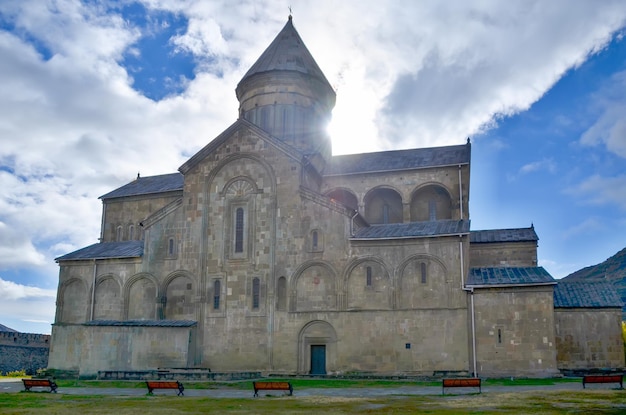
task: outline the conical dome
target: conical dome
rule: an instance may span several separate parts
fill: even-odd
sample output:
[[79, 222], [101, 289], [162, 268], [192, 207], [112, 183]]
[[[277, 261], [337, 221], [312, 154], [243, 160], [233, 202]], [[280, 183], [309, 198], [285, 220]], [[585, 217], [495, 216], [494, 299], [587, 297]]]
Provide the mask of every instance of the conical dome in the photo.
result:
[[272, 135], [294, 146], [306, 154], [320, 153], [327, 160], [331, 154], [330, 140], [326, 130], [335, 102], [335, 93], [324, 75], [303, 42], [293, 25], [291, 15], [282, 30], [240, 81], [236, 89], [237, 97], [240, 103], [239, 116], [257, 125]]

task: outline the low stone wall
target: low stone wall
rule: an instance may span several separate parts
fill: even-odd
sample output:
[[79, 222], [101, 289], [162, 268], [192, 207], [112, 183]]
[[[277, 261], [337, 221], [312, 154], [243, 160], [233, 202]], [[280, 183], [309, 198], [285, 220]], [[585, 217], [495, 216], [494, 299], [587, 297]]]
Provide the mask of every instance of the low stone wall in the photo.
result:
[[0, 373], [5, 373], [15, 371], [25, 370], [28, 375], [35, 374], [37, 370], [46, 368], [48, 363], [49, 347], [49, 335], [27, 333], [9, 332], [0, 332]]

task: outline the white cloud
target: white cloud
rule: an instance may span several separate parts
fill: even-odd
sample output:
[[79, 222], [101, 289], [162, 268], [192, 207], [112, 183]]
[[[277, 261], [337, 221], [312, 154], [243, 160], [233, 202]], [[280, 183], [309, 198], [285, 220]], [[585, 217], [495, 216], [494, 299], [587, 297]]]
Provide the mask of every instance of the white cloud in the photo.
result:
[[586, 179], [576, 186], [568, 189], [565, 192], [576, 196], [582, 199], [586, 203], [597, 205], [606, 205], [615, 204], [626, 211], [626, 175], [621, 175], [613, 177], [603, 177], [598, 174], [594, 174]]
[[56, 290], [49, 290], [36, 287], [26, 286], [5, 280], [0, 277], [0, 297], [3, 301], [26, 300], [48, 299], [46, 300], [56, 299]]
[[562, 237], [565, 239], [569, 239], [575, 236], [582, 234], [587, 234], [597, 232], [606, 228], [605, 224], [597, 217], [590, 217], [581, 222], [567, 228], [563, 233]]
[[552, 174], [556, 172], [557, 168], [556, 164], [553, 158], [543, 158], [543, 159], [531, 162], [524, 165], [520, 167], [516, 173], [507, 173], [507, 180], [510, 182], [517, 180], [524, 175], [545, 171]]
[[519, 169], [519, 174], [526, 174], [543, 170], [553, 173], [556, 171], [556, 164], [552, 158], [544, 158], [544, 159], [526, 164]]
[[[50, 331], [49, 325], [53, 322], [55, 309], [56, 291], [18, 284], [4, 279], [0, 277], [0, 297], [2, 300], [0, 303], [0, 316], [4, 319], [0, 323], [5, 324], [19, 331], [34, 331], [32, 330], [23, 330], [22, 327], [37, 327], [36, 331]], [[47, 323], [37, 325], [27, 323]], [[19, 323], [19, 327], [13, 325]]]
[[605, 86], [596, 94], [595, 101], [595, 105], [600, 108], [601, 114], [595, 122], [582, 135], [580, 139], [580, 143], [587, 146], [595, 146], [604, 144], [608, 150], [621, 157], [626, 159], [626, 120], [625, 116], [626, 112], [626, 71], [615, 74]]

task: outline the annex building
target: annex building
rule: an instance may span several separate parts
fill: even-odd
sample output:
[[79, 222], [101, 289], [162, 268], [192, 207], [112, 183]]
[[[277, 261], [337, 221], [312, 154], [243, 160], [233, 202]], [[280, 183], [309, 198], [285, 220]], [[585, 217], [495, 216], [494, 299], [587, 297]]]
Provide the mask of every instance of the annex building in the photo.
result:
[[625, 365], [621, 333], [621, 300], [610, 286], [559, 283], [537, 263], [537, 235], [533, 227], [517, 229], [471, 230], [469, 209], [471, 149], [470, 141], [451, 146], [335, 156], [325, 129], [335, 102], [335, 92], [296, 32], [290, 17], [283, 29], [235, 87], [240, 106], [238, 119], [179, 168], [178, 172], [137, 179], [102, 196], [103, 209], [100, 242], [57, 258], [60, 268], [56, 316], [52, 330], [49, 369], [78, 371], [81, 376], [94, 376], [103, 371], [135, 371], [168, 368], [209, 368], [214, 372], [260, 371], [264, 373], [328, 375], [354, 373], [433, 375], [447, 373], [486, 376], [551, 376], [564, 369], [619, 368]]

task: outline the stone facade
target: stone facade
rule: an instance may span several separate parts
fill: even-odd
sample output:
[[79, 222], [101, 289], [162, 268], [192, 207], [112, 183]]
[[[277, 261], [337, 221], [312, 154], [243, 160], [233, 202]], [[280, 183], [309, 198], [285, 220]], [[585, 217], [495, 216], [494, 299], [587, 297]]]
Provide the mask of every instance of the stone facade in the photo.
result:
[[[624, 368], [624, 349], [621, 327], [622, 318], [621, 309], [555, 309], [556, 327], [557, 365], [560, 370], [573, 370], [605, 368]], [[588, 330], [592, 326], [595, 330]]]
[[624, 347], [622, 335], [622, 300], [610, 281], [601, 281], [593, 282], [564, 280], [560, 282], [555, 291], [554, 301], [555, 309], [555, 332], [557, 348], [557, 365], [560, 370], [567, 372], [580, 372], [620, 368], [624, 367]]
[[475, 308], [476, 334], [477, 371], [485, 376], [523, 376], [527, 377], [538, 376], [552, 377], [558, 373], [555, 356], [556, 354], [554, 329], [555, 325], [552, 286], [545, 287], [519, 288], [497, 288], [476, 290], [473, 296]]
[[[78, 370], [83, 377], [107, 370], [152, 370], [165, 367], [209, 368], [219, 372], [254, 371], [288, 374], [321, 374], [362, 373], [431, 375], [435, 373], [548, 376], [556, 371], [552, 277], [537, 265], [535, 228], [469, 232], [469, 195], [471, 144], [333, 157], [325, 127], [335, 101], [335, 94], [290, 21], [238, 85], [236, 93], [240, 101], [240, 118], [178, 169], [180, 173], [138, 179], [101, 197], [103, 204], [102, 242], [57, 258], [60, 268], [56, 318], [52, 333], [51, 369]], [[493, 342], [498, 329], [504, 345]]]
[[97, 324], [85, 325], [55, 325], [53, 334], [55, 341], [51, 349], [49, 367], [66, 371], [78, 371], [81, 376], [94, 376], [101, 370], [114, 371], [167, 368], [184, 368], [193, 366], [193, 346], [195, 342], [195, 322], [172, 323], [162, 320], [159, 324], [135, 323], [129, 321], [114, 323], [100, 320]]

